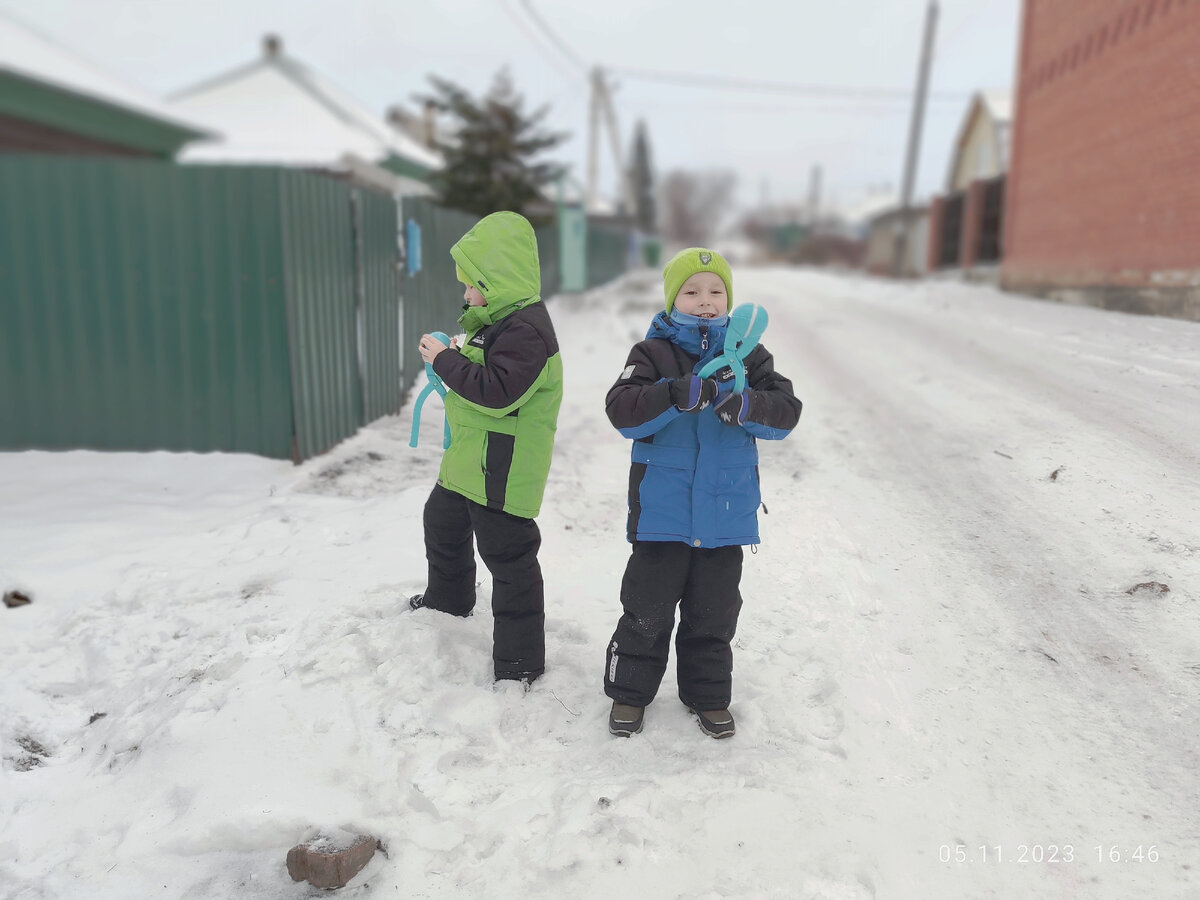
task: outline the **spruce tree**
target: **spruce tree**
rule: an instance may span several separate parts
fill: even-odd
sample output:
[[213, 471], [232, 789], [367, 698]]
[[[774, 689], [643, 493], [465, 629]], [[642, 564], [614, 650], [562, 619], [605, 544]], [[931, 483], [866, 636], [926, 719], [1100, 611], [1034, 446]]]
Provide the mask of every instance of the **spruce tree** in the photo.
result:
[[500, 70], [486, 96], [478, 100], [457, 84], [436, 76], [429, 76], [435, 93], [428, 99], [454, 119], [449, 140], [437, 143], [446, 165], [437, 177], [442, 205], [483, 216], [499, 210], [510, 210], [524, 214], [526, 206], [533, 200], [542, 198], [542, 188], [554, 182], [561, 172], [561, 166], [548, 162], [535, 162], [534, 158], [564, 141], [567, 135], [543, 130], [540, 126], [550, 107], [544, 106], [527, 115], [524, 109], [524, 97], [516, 92], [507, 70]]
[[654, 234], [657, 229], [657, 216], [649, 142], [646, 126], [644, 120], [638, 120], [635, 130], [631, 169], [630, 173], [634, 205], [633, 216], [639, 228], [645, 233]]

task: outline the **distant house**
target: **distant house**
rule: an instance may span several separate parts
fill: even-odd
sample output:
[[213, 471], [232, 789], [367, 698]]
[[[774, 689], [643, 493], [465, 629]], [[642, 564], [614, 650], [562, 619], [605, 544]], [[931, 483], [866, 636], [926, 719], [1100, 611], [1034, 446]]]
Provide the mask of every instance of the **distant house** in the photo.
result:
[[1200, 63], [1200, 4], [1178, 0], [1071, 0], [1024, 0], [1012, 164], [1009, 176], [1002, 285], [1015, 290], [1111, 308], [1200, 319], [1200, 179], [1197, 175], [1197, 149], [1200, 145], [1200, 106], [1196, 102]]
[[171, 159], [189, 142], [211, 137], [208, 132], [153, 96], [125, 84], [38, 31], [0, 12], [0, 152], [144, 157]]
[[1003, 176], [1008, 170], [1012, 124], [1011, 95], [1008, 91], [978, 92], [974, 95], [958, 132], [947, 178], [948, 192], [966, 191], [973, 182]]
[[928, 269], [957, 269], [969, 272], [983, 268], [993, 273], [1003, 254], [1003, 225], [1006, 176], [1009, 164], [1012, 119], [1010, 95], [1006, 92], [976, 92], [972, 98], [957, 135], [943, 194], [934, 198], [930, 208], [930, 239], [927, 251]]
[[871, 222], [879, 215], [899, 206], [899, 198], [890, 184], [872, 189], [865, 195], [852, 202], [843, 205], [832, 213], [839, 225], [839, 231], [847, 236], [865, 241], [869, 234]]
[[[866, 228], [866, 245], [862, 260], [862, 267], [877, 275], [889, 275], [897, 274], [901, 277], [919, 277], [927, 272], [927, 245], [929, 237], [929, 207], [925, 205], [910, 206], [906, 217], [899, 205], [894, 205], [874, 214], [868, 221]], [[907, 221], [908, 237], [899, 273], [895, 272], [895, 259], [898, 233]]]
[[367, 112], [358, 103], [308, 67], [284, 53], [280, 40], [270, 35], [264, 39], [261, 59], [180, 92], [169, 98], [173, 109], [210, 125], [223, 135], [223, 141], [190, 149], [179, 157], [183, 162], [272, 164], [326, 172], [359, 181], [396, 194], [431, 195], [430, 178], [442, 165], [440, 154]]

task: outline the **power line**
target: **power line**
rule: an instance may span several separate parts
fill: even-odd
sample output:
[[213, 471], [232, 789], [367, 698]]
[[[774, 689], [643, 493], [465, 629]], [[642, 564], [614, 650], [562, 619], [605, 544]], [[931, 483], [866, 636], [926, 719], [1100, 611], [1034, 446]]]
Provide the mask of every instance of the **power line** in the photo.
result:
[[585, 72], [590, 68], [549, 26], [532, 6], [529, 0], [522, 0], [522, 5], [533, 20], [546, 35], [557, 49], [571, 62]]
[[[912, 93], [908, 90], [839, 85], [805, 84], [762, 81], [727, 77], [668, 72], [631, 67], [605, 67], [610, 71], [630, 77], [675, 84], [681, 86], [775, 93], [786, 93], [834, 99], [867, 99], [908, 102], [912, 101]], [[532, 5], [531, 0], [521, 0], [522, 6], [541, 30], [564, 57], [585, 72], [589, 67], [571, 47], [553, 30]], [[961, 103], [970, 98], [971, 93], [949, 92], [930, 92], [929, 99]]]
[[500, 4], [505, 13], [514, 23], [526, 38], [549, 63], [568, 78], [574, 78], [576, 73], [568, 70], [557, 56], [546, 52], [543, 40], [536, 37], [525, 20], [510, 8], [508, 0], [500, 0]]
[[[900, 89], [758, 81], [725, 77], [673, 73], [635, 68], [618, 67], [611, 70], [631, 77], [673, 83], [681, 86], [777, 93], [787, 93], [834, 99], [871, 99], [881, 101], [912, 101], [912, 92]], [[970, 93], [942, 92], [929, 95], [933, 99], [961, 102], [971, 97]]]
[[[686, 107], [709, 112], [718, 111], [725, 113], [758, 113], [776, 115], [784, 114], [811, 113], [840, 116], [884, 117], [907, 114], [908, 110], [893, 103], [871, 100], [849, 104], [835, 104], [799, 98], [794, 101], [736, 103], [732, 101], [720, 102], [697, 99]], [[680, 109], [682, 101], [653, 99], [639, 102], [638, 109]], [[940, 110], [931, 110], [929, 113], [961, 115], [961, 110], [944, 108]]]

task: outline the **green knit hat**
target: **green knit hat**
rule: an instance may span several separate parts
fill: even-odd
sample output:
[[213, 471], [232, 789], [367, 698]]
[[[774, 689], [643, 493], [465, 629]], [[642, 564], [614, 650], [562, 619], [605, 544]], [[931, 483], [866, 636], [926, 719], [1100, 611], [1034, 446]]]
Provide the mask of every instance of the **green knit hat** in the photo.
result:
[[716, 251], [704, 248], [692, 247], [681, 251], [669, 260], [663, 270], [666, 311], [670, 313], [679, 290], [687, 279], [698, 272], [709, 271], [718, 275], [725, 284], [730, 309], [733, 305], [732, 288], [732, 276], [730, 267], [726, 260]]

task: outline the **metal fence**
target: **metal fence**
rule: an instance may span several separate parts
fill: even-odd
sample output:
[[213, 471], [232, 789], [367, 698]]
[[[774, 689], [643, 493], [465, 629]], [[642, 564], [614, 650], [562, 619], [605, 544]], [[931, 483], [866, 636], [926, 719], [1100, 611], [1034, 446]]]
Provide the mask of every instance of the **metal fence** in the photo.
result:
[[327, 178], [281, 169], [246, 167], [184, 167], [150, 161], [0, 156], [0, 398], [0, 448], [221, 451], [244, 452], [298, 460], [319, 454], [379, 414], [399, 409], [395, 212], [393, 202]]
[[589, 221], [587, 227], [587, 286], [591, 288], [610, 281], [624, 273], [629, 268], [633, 231], [629, 226]]
[[[301, 461], [323, 452], [381, 415], [397, 412], [423, 365], [412, 346], [421, 332], [455, 330], [462, 300], [448, 249], [476, 222], [476, 217], [407, 197], [398, 212], [396, 200], [323, 176], [274, 167], [179, 166], [159, 161], [0, 155], [0, 449], [76, 449], [246, 452]], [[629, 263], [630, 231], [610, 223], [589, 224], [586, 247], [587, 284], [593, 286], [623, 273]], [[559, 291], [563, 250], [557, 222], [537, 228], [544, 298]], [[407, 249], [403, 277], [398, 277], [402, 243]]]

